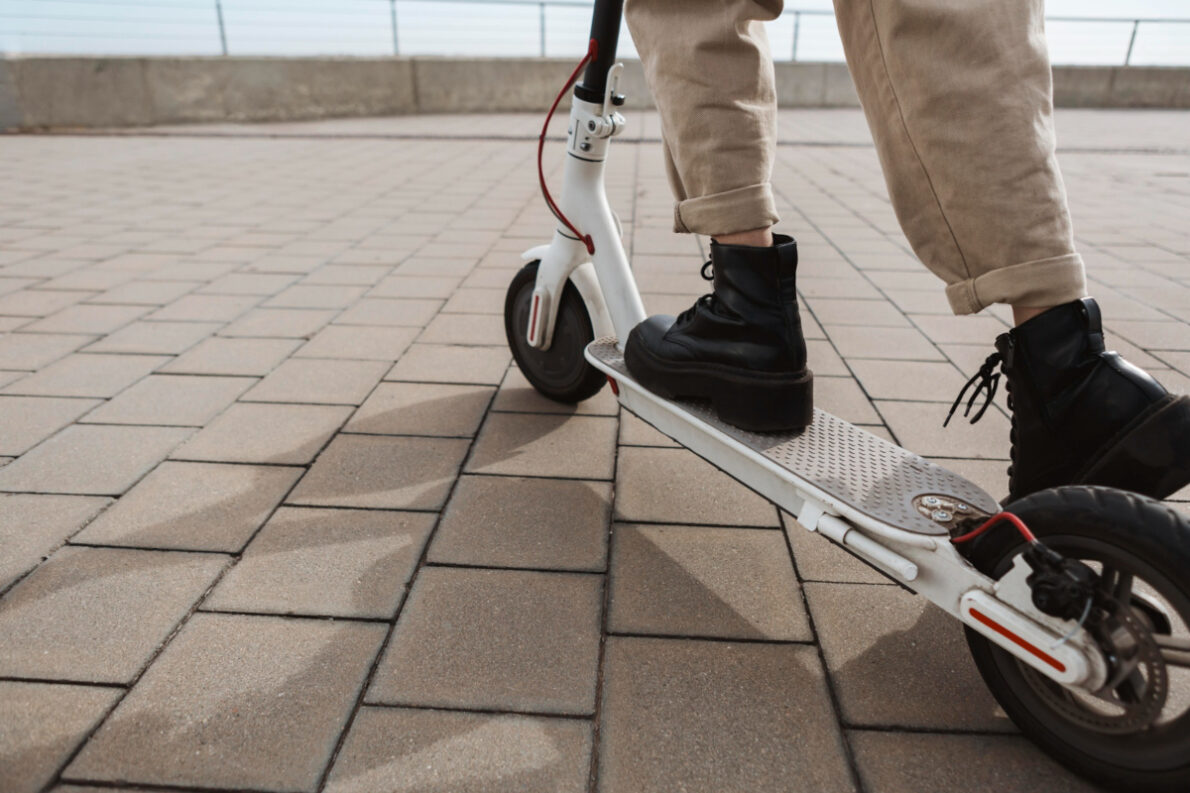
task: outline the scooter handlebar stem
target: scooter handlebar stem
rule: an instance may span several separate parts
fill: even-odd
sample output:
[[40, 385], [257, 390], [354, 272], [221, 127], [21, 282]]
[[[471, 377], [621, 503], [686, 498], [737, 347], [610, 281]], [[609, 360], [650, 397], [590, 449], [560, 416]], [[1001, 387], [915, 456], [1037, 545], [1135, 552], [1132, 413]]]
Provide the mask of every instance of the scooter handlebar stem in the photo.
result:
[[581, 81], [575, 87], [574, 92], [577, 97], [588, 102], [603, 103], [609, 71], [615, 63], [619, 35], [623, 13], [624, 0], [595, 0], [589, 38], [597, 43], [596, 53], [587, 66]]

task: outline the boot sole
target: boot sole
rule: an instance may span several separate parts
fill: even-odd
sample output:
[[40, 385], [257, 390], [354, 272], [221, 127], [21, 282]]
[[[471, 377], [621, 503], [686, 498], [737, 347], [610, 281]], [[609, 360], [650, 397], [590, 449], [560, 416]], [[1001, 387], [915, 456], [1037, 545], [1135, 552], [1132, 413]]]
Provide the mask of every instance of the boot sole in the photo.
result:
[[719, 419], [741, 429], [757, 432], [794, 431], [803, 429], [813, 421], [813, 374], [807, 369], [792, 375], [763, 373], [721, 365], [689, 363], [678, 365], [662, 360], [636, 345], [628, 344], [625, 351], [625, 365], [641, 385], [664, 399], [705, 399], [710, 401]]
[[1108, 450], [1089, 465], [1075, 480], [1081, 484], [1100, 484], [1128, 490], [1162, 500], [1190, 483], [1190, 396], [1172, 396], [1156, 404], [1122, 432], [1109, 446]]

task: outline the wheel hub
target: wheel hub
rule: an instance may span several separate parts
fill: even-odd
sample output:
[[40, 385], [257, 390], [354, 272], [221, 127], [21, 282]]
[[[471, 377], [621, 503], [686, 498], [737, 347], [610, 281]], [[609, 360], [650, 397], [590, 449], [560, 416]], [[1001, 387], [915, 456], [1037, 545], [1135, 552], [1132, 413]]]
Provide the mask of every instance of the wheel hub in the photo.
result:
[[1056, 711], [1075, 723], [1094, 731], [1106, 734], [1127, 734], [1148, 728], [1160, 717], [1169, 693], [1168, 673], [1159, 645], [1143, 621], [1126, 605], [1110, 599], [1105, 603], [1097, 604], [1098, 615], [1088, 620], [1087, 629], [1094, 638], [1108, 665], [1107, 682], [1095, 691], [1078, 692], [1056, 685], [1035, 671], [1023, 667], [1024, 675], [1037, 692]]

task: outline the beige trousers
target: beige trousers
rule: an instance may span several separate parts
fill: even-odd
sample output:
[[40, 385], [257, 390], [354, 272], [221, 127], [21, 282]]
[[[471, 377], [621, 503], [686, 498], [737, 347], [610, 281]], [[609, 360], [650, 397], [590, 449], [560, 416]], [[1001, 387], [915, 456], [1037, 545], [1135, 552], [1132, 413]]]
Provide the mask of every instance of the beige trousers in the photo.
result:
[[[847, 61], [876, 144], [892, 203], [906, 237], [923, 263], [947, 283], [946, 293], [954, 313], [974, 313], [993, 303], [1047, 307], [1085, 295], [1083, 264], [1074, 247], [1065, 191], [1056, 159], [1052, 112], [1052, 79], [1043, 29], [1043, 0], [834, 0]], [[773, 67], [762, 23], [781, 14], [783, 0], [627, 0], [626, 16], [660, 114], [671, 185], [676, 196], [675, 230], [712, 236], [775, 225], [778, 219], [770, 183], [776, 140], [776, 102]]]

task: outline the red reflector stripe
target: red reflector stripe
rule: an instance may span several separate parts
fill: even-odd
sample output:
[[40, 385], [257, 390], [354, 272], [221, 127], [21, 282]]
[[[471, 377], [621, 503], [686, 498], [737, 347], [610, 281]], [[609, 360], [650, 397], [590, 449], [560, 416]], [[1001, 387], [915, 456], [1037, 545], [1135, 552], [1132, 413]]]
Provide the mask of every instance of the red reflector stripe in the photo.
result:
[[970, 613], [975, 619], [1047, 663], [1060, 672], [1066, 672], [1066, 666], [1055, 658], [975, 609], [971, 608]]
[[535, 331], [538, 314], [538, 310], [540, 301], [540, 295], [535, 294], [533, 298], [533, 302], [529, 335], [530, 340], [535, 339]]
[[610, 376], [606, 377], [614, 395], [619, 396], [619, 391], [618, 384], [616, 380]]

